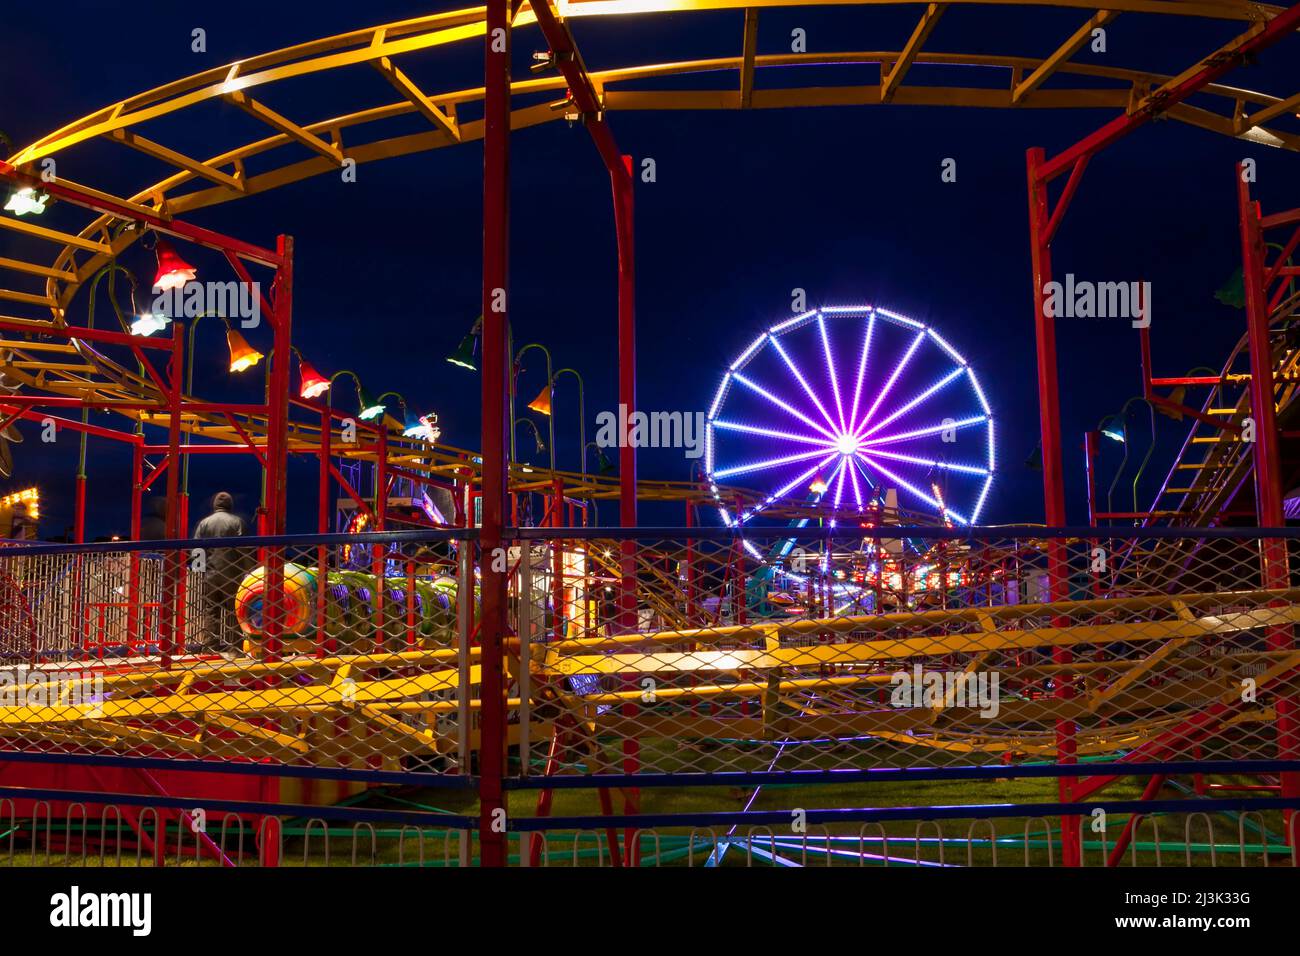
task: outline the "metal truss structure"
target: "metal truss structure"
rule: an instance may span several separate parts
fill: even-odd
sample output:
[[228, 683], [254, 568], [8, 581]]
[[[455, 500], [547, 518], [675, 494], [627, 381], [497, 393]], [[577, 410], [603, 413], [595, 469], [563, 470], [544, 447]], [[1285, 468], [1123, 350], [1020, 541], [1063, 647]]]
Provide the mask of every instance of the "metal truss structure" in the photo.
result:
[[[1256, 92], [1225, 84], [1229, 74], [1297, 31], [1300, 8], [1208, 0], [1130, 0], [1099, 9], [1074, 0], [929, 3], [895, 50], [759, 54], [758, 19], [770, 9], [824, 7], [847, 20], [878, 3], [730, 2], [726, 0], [492, 0], [487, 4], [298, 44], [168, 84], [77, 120], [0, 162], [0, 178], [55, 199], [46, 224], [0, 215], [22, 251], [0, 260], [1, 356], [0, 430], [26, 417], [133, 447], [133, 536], [140, 534], [140, 493], [164, 480], [169, 538], [182, 540], [188, 520], [178, 477], [186, 454], [253, 454], [267, 474], [255, 575], [193, 579], [180, 542], [100, 567], [95, 547], [60, 553], [59, 581], [72, 574], [71, 633], [43, 632], [25, 588], [40, 550], [13, 552], [4, 612], [27, 644], [4, 649], [55, 671], [111, 644], [126, 652], [100, 669], [106, 692], [90, 713], [58, 703], [5, 711], [0, 734], [45, 756], [145, 755], [347, 770], [353, 783], [453, 755], [477, 791], [480, 861], [503, 866], [511, 839], [499, 825], [510, 786], [538, 789], [538, 827], [565, 772], [596, 774], [603, 811], [641, 820], [638, 774], [759, 772], [754, 757], [815, 753], [799, 769], [834, 771], [838, 746], [885, 767], [896, 754], [932, 766], [991, 759], [1047, 759], [1057, 771], [1062, 862], [1079, 865], [1084, 850], [1073, 808], [1118, 780], [1129, 763], [1261, 760], [1290, 823], [1300, 788], [1294, 624], [1299, 621], [1286, 536], [1159, 535], [1155, 524], [1210, 525], [1249, 505], [1260, 529], [1283, 525], [1281, 435], [1294, 395], [1295, 349], [1272, 333], [1291, 320], [1300, 213], [1264, 214], [1239, 187], [1247, 331], [1220, 375], [1155, 378], [1143, 337], [1146, 394], [1196, 423], [1157, 501], [1146, 512], [1101, 511], [1091, 493], [1093, 536], [1067, 535], [1054, 321], [1045, 305], [1053, 241], [1092, 157], [1146, 123], [1165, 118], [1281, 150], [1300, 150], [1295, 89]], [[656, 540], [636, 535], [638, 500], [670, 500], [727, 504], [797, 521], [826, 512], [744, 490], [640, 479], [633, 446], [620, 447], [618, 478], [527, 468], [511, 460], [508, 173], [511, 132], [563, 119], [586, 128], [610, 177], [618, 257], [619, 403], [636, 409], [632, 159], [620, 152], [609, 121], [623, 111], [752, 109], [893, 104], [1018, 109], [1111, 109], [1115, 117], [1055, 157], [1035, 148], [1026, 156], [1047, 531], [1038, 539], [951, 550], [941, 529], [878, 514], [873, 535], [841, 550], [824, 540], [816, 573], [794, 578], [777, 562], [758, 570], [740, 547], [689, 528]], [[481, 140], [484, 151], [482, 434], [478, 453], [403, 435], [402, 423], [383, 415], [348, 439], [338, 409], [291, 394], [293, 239], [264, 248], [190, 224], [189, 215], [339, 169]], [[244, 287], [257, 269], [273, 275], [262, 307], [274, 337], [263, 403], [205, 402], [183, 387], [184, 334], [154, 339], [80, 324], [77, 298], [134, 243], [159, 234], [219, 251]], [[465, 530], [454, 542], [458, 605], [451, 619], [430, 617], [437, 575], [388, 530], [387, 491], [398, 478], [448, 486]], [[589, 67], [575, 36], [593, 57], [605, 32], [641, 17], [726, 15], [735, 12], [738, 45], [713, 57]], [[1175, 18], [1205, 31], [1206, 55], [1176, 75], [1071, 62], [1096, 29], [1137, 16]], [[932, 703], [899, 715], [879, 695], [897, 668], [911, 664], [970, 675], [989, 667], [1013, 676], [1005, 713], [994, 726]], [[993, 14], [1028, 18], [1046, 8], [1078, 9], [1081, 23], [1070, 35], [1045, 37], [1040, 57], [936, 51], [935, 35], [950, 21]], [[381, 537], [315, 538], [296, 547], [284, 537], [288, 456], [317, 458], [322, 536], [335, 483], [369, 516]], [[222, 661], [192, 646], [198, 595], [234, 596], [250, 660]], [[223, 103], [244, 113], [258, 135], [198, 158], [166, 145], [168, 124], [197, 124]], [[122, 148], [156, 161], [161, 177], [119, 197], [82, 173]], [[328, 91], [351, 72], [375, 71], [387, 84], [370, 105], [334, 115]], [[603, 540], [579, 529], [584, 501], [617, 498], [622, 532]], [[534, 35], [539, 77], [513, 80], [511, 42]], [[548, 503], [541, 535], [519, 526], [518, 497], [539, 492]], [[124, 577], [127, 602], [86, 595], [88, 574]], [[1151, 535], [1100, 544], [1105, 520], [1143, 520]], [[640, 846], [609, 819], [610, 858], [636, 864]], [[1154, 394], [1155, 386], [1210, 387], [1200, 410]], [[375, 468], [373, 501], [350, 484], [340, 466], [354, 460]], [[459, 50], [483, 51], [483, 82], [457, 75]], [[94, 426], [66, 411], [118, 411], [131, 428]], [[365, 581], [338, 563], [342, 546], [362, 548]], [[1236, 700], [1234, 686], [1248, 675], [1268, 700]], [[546, 741], [541, 784], [527, 781], [536, 742]], [[1269, 230], [1292, 230], [1275, 260], [1261, 237]], [[917, 545], [881, 537], [879, 526], [906, 524]], [[1112, 564], [1097, 572], [1082, 545], [1102, 546]], [[1151, 770], [1144, 799], [1155, 800], [1169, 773]], [[1238, 439], [1248, 412], [1261, 437], [1247, 448]], [[728, 743], [710, 762], [692, 757], [718, 741]], [[1092, 774], [1078, 764], [1101, 756], [1110, 769]], [[1137, 829], [1129, 820], [1116, 860]], [[204, 635], [227, 627], [204, 617]]]

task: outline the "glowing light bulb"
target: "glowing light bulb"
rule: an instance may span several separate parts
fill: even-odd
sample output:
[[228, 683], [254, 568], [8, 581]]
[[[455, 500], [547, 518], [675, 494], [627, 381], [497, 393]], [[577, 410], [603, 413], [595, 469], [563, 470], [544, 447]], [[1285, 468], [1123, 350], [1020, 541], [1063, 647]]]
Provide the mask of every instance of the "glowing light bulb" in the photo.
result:
[[148, 313], [139, 315], [132, 323], [130, 327], [132, 335], [143, 336], [149, 336], [157, 332], [162, 331], [172, 322], [171, 318], [160, 313]]
[[19, 217], [28, 214], [41, 215], [45, 210], [45, 205], [48, 200], [48, 194], [38, 194], [33, 187], [23, 187], [12, 193], [4, 208], [7, 211], [12, 212]]

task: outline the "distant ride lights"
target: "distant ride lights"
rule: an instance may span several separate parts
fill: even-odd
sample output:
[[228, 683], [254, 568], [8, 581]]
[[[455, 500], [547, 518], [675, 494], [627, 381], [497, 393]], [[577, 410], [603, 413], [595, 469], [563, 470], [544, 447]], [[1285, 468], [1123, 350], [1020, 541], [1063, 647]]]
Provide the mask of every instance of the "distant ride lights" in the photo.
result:
[[[976, 375], [963, 356], [931, 326], [883, 308], [861, 305], [817, 308], [774, 325], [757, 337], [726, 370], [707, 415], [705, 469], [723, 520], [730, 527], [741, 527], [775, 504], [814, 504], [826, 509], [828, 524], [867, 510], [894, 488], [909, 510], [933, 514], [951, 525], [976, 525], [993, 482], [996, 463], [993, 415]], [[758, 490], [766, 496], [756, 504], [744, 506], [724, 496], [723, 484]], [[852, 356], [849, 366], [840, 365], [840, 355]]]

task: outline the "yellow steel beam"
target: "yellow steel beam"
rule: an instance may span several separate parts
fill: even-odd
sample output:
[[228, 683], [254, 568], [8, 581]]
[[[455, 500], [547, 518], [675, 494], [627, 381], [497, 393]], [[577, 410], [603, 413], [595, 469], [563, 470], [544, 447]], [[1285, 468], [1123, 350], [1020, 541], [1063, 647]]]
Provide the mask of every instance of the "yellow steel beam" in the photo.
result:
[[1120, 14], [1114, 10], [1098, 10], [1055, 51], [1046, 58], [1032, 73], [1016, 86], [1012, 93], [1012, 104], [1019, 105], [1026, 96], [1035, 90], [1079, 50], [1091, 37], [1094, 30], [1106, 26]]
[[758, 10], [748, 7], [744, 12], [744, 28], [740, 74], [740, 105], [744, 110], [751, 106], [752, 100], [757, 44]]
[[206, 164], [154, 142], [126, 129], [118, 129], [109, 134], [110, 138], [145, 154], [181, 169], [189, 171], [220, 186], [242, 192], [243, 188], [241, 180]]
[[67, 271], [4, 257], [0, 257], [0, 269], [5, 269], [64, 282], [73, 281], [76, 277]]
[[1235, 132], [1239, 135], [1261, 126], [1277, 117], [1290, 112], [1296, 112], [1300, 107], [1300, 92], [1247, 116], [1243, 116], [1234, 123]]
[[39, 226], [29, 222], [0, 215], [0, 227], [28, 236], [62, 244], [77, 249], [108, 255], [112, 252], [107, 244], [76, 236]]
[[[355, 48], [331, 53], [323, 51], [337, 49], [329, 40], [279, 52], [267, 58], [278, 65], [256, 72], [256, 61], [247, 61], [202, 74], [202, 82], [195, 83], [194, 78], [154, 90], [96, 114], [92, 120], [79, 122], [30, 146], [15, 157], [12, 164], [22, 166], [86, 140], [161, 117], [210, 100], [227, 97], [253, 87], [364, 63], [385, 56], [391, 56], [483, 36], [486, 28], [479, 7], [476, 21], [377, 44], [371, 42], [376, 28], [395, 33], [392, 27], [373, 28], [360, 35], [348, 35], [346, 43], [361, 44]], [[305, 49], [322, 50], [322, 55], [306, 59], [297, 59]], [[448, 19], [456, 20], [473, 11], [462, 11], [447, 15]]]
[[[591, 653], [649, 646], [668, 646], [684, 643], [713, 645], [725, 641], [760, 643], [772, 635], [791, 637], [829, 633], [872, 633], [880, 635], [939, 625], [949, 627], [958, 622], [977, 627], [978, 631], [949, 635], [971, 641], [965, 648], [947, 644], [945, 652], [989, 649], [993, 644], [983, 642], [1007, 631], [989, 631], [988, 619], [995, 620], [1012, 629], [1041, 617], [1075, 617], [1082, 615], [1144, 614], [1159, 610], [1176, 611], [1181, 616], [1179, 608], [1212, 609], [1227, 606], [1260, 606], [1250, 615], [1209, 615], [1205, 624], [1229, 628], [1261, 626], [1281, 609], [1264, 606], [1284, 601], [1289, 607], [1285, 612], [1300, 614], [1300, 589], [1160, 595], [964, 609], [955, 611], [937, 610], [758, 623], [660, 631], [652, 633], [594, 637], [553, 642], [547, 645], [547, 654]], [[1153, 637], [1174, 637], [1174, 632], [1158, 632]], [[1101, 637], [1104, 624], [1092, 633]]]
[[929, 3], [896, 61], [885, 75], [882, 64], [881, 102], [891, 102], [903, 79], [927, 39], [937, 25], [939, 19], [947, 7], [947, 3]]
[[459, 128], [454, 118], [450, 117], [427, 97], [422, 90], [386, 56], [372, 62], [378, 71], [405, 97], [415, 106], [417, 110], [436, 127], [444, 132], [457, 142], [461, 139]]
[[51, 308], [57, 306], [57, 301], [43, 296], [13, 291], [0, 288], [0, 300]]

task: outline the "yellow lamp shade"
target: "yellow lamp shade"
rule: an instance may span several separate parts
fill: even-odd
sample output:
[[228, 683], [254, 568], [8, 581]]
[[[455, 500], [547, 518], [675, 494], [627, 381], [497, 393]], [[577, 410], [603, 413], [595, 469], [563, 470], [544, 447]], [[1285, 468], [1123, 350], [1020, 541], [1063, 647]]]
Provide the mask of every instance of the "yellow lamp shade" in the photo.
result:
[[550, 416], [552, 413], [550, 397], [550, 387], [548, 386], [543, 388], [534, 400], [527, 405], [529, 409], [543, 415]]
[[230, 356], [230, 372], [241, 372], [256, 365], [264, 356], [247, 342], [239, 332], [233, 329], [227, 329], [227, 339]]

